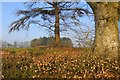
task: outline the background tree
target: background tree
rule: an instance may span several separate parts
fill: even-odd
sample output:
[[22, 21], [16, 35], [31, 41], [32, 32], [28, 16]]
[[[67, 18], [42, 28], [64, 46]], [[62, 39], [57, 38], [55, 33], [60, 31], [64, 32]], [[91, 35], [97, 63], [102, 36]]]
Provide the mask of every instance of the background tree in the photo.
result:
[[[31, 47], [42, 46], [49, 46], [53, 47], [55, 43], [54, 38], [55, 37], [42, 37], [44, 38], [34, 39], [31, 41]], [[61, 45], [64, 47], [72, 47], [73, 45], [71, 39], [70, 39], [66, 37], [62, 37], [61, 40]]]
[[41, 45], [40, 44], [39, 42], [41, 41], [38, 39], [34, 39], [30, 42], [30, 46], [33, 47]]
[[[32, 24], [37, 24], [43, 27], [45, 27], [52, 30], [53, 32], [54, 30], [55, 36], [55, 46], [60, 46], [60, 31], [66, 30], [65, 28], [67, 28], [71, 26], [75, 26], [70, 24], [75, 24], [75, 25], [79, 24], [79, 21], [78, 16], [81, 17], [81, 15], [87, 13], [85, 14], [91, 13], [86, 9], [80, 8], [80, 6], [76, 6], [74, 5], [79, 5], [79, 3], [77, 2], [52, 2], [46, 1], [46, 6], [40, 7], [41, 6], [37, 7], [39, 6], [36, 7], [36, 4], [40, 3], [37, 1], [35, 2], [29, 2], [24, 4], [27, 6], [27, 10], [19, 10], [15, 13], [19, 16], [23, 15], [22, 16], [22, 18], [20, 18], [20, 19], [13, 22], [10, 26], [10, 32], [14, 31], [15, 30], [19, 30], [20, 28], [24, 28], [28, 30], [28, 29], [31, 23]], [[40, 15], [41, 19], [39, 20], [38, 18]], [[59, 27], [63, 27], [64, 26], [64, 29], [63, 29]], [[41, 20], [42, 18], [43, 20], [43, 21]]]
[[[93, 15], [89, 17], [91, 17], [91, 18], [90, 20], [88, 16], [88, 19], [91, 21], [87, 24], [86, 24], [83, 22], [81, 22], [81, 25], [76, 28], [73, 28], [72, 31], [71, 35], [74, 35], [73, 39], [74, 38], [75, 39], [74, 42], [75, 47], [80, 47], [87, 48], [85, 47], [90, 48], [92, 49], [93, 47], [94, 40], [95, 34], [95, 30], [93, 26], [95, 24], [91, 22], [95, 22], [92, 20], [94, 20]], [[86, 15], [86, 17], [87, 17], [87, 16]]]
[[15, 48], [19, 47], [18, 46], [18, 42], [16, 41], [14, 41], [13, 46]]
[[48, 43], [48, 38], [46, 37], [40, 38], [40, 42], [39, 40], [40, 45], [47, 45]]
[[1, 48], [9, 48], [13, 47], [13, 45], [5, 41], [2, 41], [1, 39]]
[[73, 47], [73, 45], [71, 39], [64, 37], [62, 39], [61, 37], [61, 42], [63, 47]]
[[19, 48], [29, 48], [30, 46], [30, 42], [26, 41], [24, 42], [19, 42], [18, 45]]

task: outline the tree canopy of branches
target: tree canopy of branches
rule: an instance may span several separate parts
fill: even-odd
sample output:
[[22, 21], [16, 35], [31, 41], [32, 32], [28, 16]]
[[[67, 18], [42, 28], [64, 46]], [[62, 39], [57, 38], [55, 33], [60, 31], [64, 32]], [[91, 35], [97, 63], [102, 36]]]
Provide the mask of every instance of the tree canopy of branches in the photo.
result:
[[10, 28], [10, 32], [17, 30], [24, 29], [28, 30], [31, 24], [36, 24], [42, 27], [45, 27], [53, 31], [54, 31], [55, 37], [55, 46], [59, 46], [61, 45], [60, 40], [60, 31], [65, 31], [69, 28], [71, 27], [69, 26], [77, 26], [81, 25], [79, 23], [79, 17], [80, 17], [84, 14], [88, 14], [91, 12], [88, 10], [83, 8], [79, 8], [81, 7], [77, 5], [80, 5], [79, 2], [53, 2], [45, 1], [46, 6], [36, 6], [36, 5], [41, 3], [37, 2], [29, 2], [25, 3], [25, 4], [27, 8], [27, 10], [19, 10], [15, 13], [19, 16], [20, 16], [20, 19], [17, 20], [12, 23], [11, 22]]

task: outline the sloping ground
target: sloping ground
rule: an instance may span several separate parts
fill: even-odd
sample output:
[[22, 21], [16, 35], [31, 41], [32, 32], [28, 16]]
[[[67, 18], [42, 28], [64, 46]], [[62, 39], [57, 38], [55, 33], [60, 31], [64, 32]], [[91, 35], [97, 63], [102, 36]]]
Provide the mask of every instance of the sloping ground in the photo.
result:
[[88, 49], [67, 48], [38, 48], [36, 49], [4, 49], [2, 55], [2, 77], [5, 78], [116, 78], [120, 77], [120, 69], [118, 65], [118, 61], [116, 59], [112, 59], [103, 55], [98, 54], [94, 54]]

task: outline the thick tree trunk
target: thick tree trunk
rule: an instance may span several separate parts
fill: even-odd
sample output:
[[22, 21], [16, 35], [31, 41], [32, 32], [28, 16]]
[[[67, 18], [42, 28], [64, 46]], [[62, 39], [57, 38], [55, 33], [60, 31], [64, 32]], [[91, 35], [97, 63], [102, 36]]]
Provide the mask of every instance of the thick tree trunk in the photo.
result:
[[118, 26], [118, 10], [117, 12], [118, 7], [118, 3], [96, 3], [96, 4], [93, 8], [93, 9], [95, 16], [95, 46], [94, 51], [97, 53], [106, 54], [106, 52], [108, 56], [116, 58], [118, 57], [119, 49], [119, 41]]
[[55, 10], [55, 46], [58, 47], [61, 45], [60, 40], [60, 35], [59, 22], [59, 9], [56, 5]]

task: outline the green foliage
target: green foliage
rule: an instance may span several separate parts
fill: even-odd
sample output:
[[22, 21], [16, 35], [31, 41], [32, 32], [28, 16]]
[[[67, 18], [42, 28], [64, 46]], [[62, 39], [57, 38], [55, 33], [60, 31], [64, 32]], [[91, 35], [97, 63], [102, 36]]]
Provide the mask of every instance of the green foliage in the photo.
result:
[[[31, 47], [42, 46], [54, 46], [55, 44], [54, 37], [42, 37], [44, 38], [34, 39], [31, 41]], [[62, 46], [67, 47], [72, 47], [73, 45], [71, 39], [64, 37], [62, 38], [61, 39]]]
[[33, 39], [31, 42], [31, 47], [38, 46], [39, 46], [39, 42], [41, 42], [37, 39]]
[[71, 39], [64, 37], [62, 38], [61, 39], [62, 46], [68, 47], [72, 47], [73, 45]]
[[[71, 48], [51, 48], [47, 49], [47, 48], [36, 50], [38, 49], [32, 48], [30, 49], [16, 49], [16, 53], [15, 54], [11, 54], [12, 49], [3, 50], [4, 52], [2, 55], [2, 77], [7, 78], [116, 78], [120, 77], [120, 69], [118, 63], [119, 62], [115, 59], [110, 58], [109, 56], [107, 57], [106, 57], [102, 54], [94, 54], [89, 51], [83, 50], [85, 49]], [[40, 56], [39, 54], [40, 52]], [[45, 54], [42, 54], [43, 53]]]

